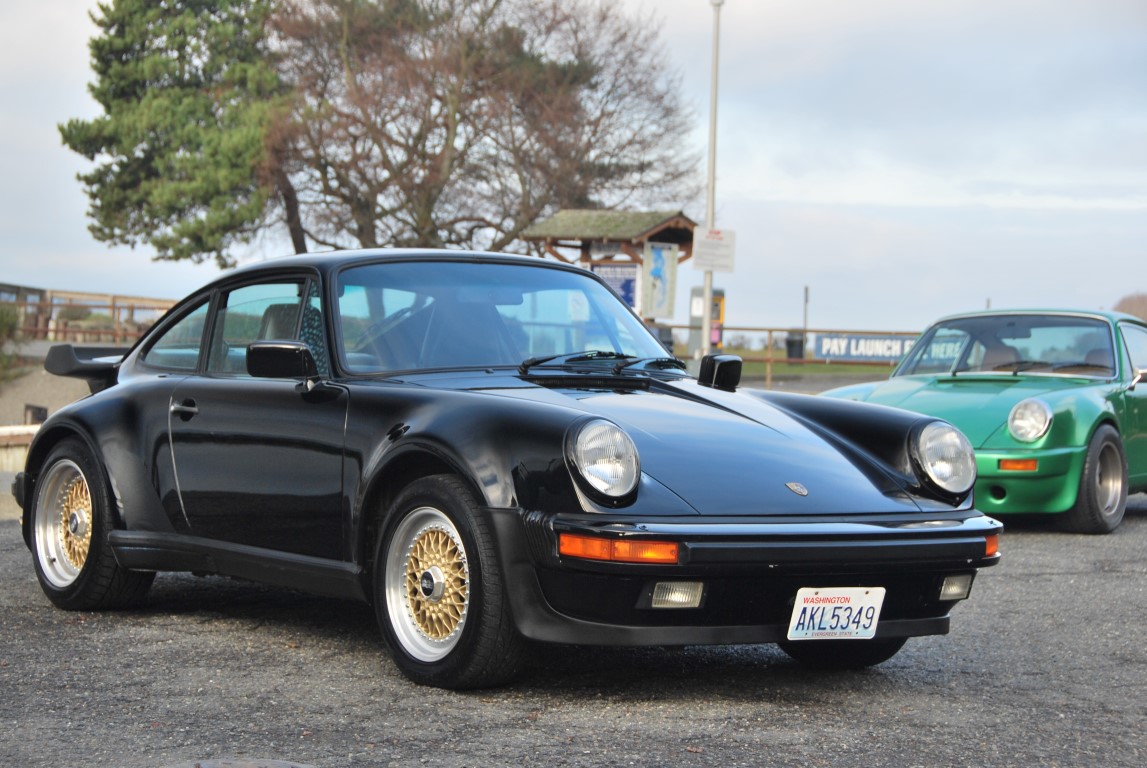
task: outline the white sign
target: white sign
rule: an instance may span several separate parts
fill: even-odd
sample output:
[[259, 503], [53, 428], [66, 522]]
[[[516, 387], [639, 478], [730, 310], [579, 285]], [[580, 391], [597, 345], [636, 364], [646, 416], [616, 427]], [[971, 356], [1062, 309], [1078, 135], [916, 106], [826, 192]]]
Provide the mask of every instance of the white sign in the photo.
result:
[[707, 271], [724, 272], [734, 272], [735, 232], [731, 230], [710, 230], [701, 231], [695, 230], [692, 248], [692, 263], [695, 268]]

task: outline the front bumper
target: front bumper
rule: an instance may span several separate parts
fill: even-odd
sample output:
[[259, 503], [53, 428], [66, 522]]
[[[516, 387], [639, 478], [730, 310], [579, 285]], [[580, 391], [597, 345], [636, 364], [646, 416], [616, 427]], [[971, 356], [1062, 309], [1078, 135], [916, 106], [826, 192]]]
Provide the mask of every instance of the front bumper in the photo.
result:
[[[951, 513], [947, 516], [856, 517], [827, 519], [773, 518], [714, 520], [707, 522], [603, 516], [570, 517], [515, 510], [489, 510], [497, 537], [512, 613], [519, 632], [533, 640], [586, 645], [642, 646], [778, 642], [785, 639], [797, 589], [804, 587], [882, 586], [887, 590], [876, 637], [887, 638], [947, 633], [952, 600], [939, 600], [940, 585], [946, 576], [969, 574], [998, 562], [999, 554], [985, 554], [986, 539], [1002, 531], [1001, 523], [978, 514]], [[681, 563], [673, 566], [602, 563], [558, 556], [557, 536], [563, 532], [676, 541], [682, 552]], [[703, 603], [696, 609], [653, 609], [647, 606], [654, 583], [695, 580], [705, 583]]]
[[[1086, 453], [1085, 447], [1023, 451], [976, 451], [978, 477], [974, 493], [977, 508], [988, 515], [1026, 513], [1062, 513], [1072, 508], [1076, 501]], [[1017, 471], [1000, 469], [1001, 461], [1016, 459], [1037, 460], [1038, 468], [1034, 471]]]

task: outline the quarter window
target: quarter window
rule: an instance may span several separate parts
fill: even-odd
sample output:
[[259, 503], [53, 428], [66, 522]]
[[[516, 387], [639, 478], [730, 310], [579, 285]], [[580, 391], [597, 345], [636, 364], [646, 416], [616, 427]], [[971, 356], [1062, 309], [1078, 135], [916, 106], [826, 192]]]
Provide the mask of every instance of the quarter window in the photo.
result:
[[205, 301], [169, 328], [152, 344], [142, 357], [143, 362], [149, 365], [172, 370], [193, 371], [197, 370], [203, 334], [208, 313], [209, 302]]

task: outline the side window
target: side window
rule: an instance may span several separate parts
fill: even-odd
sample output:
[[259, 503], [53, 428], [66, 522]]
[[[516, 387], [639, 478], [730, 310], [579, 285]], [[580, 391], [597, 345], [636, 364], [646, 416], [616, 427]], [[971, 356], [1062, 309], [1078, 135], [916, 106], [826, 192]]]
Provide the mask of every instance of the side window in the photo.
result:
[[1147, 371], [1147, 329], [1127, 324], [1121, 324], [1120, 328], [1126, 345], [1131, 357], [1132, 365], [1141, 371]]
[[205, 324], [208, 314], [209, 302], [206, 300], [163, 333], [142, 356], [142, 361], [148, 365], [172, 370], [193, 371], [197, 369]]
[[246, 346], [255, 340], [298, 340], [303, 303], [303, 284], [299, 282], [249, 285], [223, 295], [215, 322], [207, 369], [208, 373], [225, 373], [246, 375]]

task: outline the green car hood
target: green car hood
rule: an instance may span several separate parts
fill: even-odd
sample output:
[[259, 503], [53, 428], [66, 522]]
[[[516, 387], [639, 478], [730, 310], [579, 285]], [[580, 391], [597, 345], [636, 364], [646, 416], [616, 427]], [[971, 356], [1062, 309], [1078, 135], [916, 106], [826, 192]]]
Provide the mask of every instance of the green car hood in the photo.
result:
[[962, 430], [975, 448], [982, 448], [991, 436], [1004, 426], [1014, 405], [1024, 399], [1036, 396], [1054, 396], [1057, 392], [1079, 388], [1081, 380], [1062, 377], [996, 375], [984, 376], [966, 375], [944, 377], [902, 376], [877, 384], [863, 401], [902, 408], [944, 419]]

